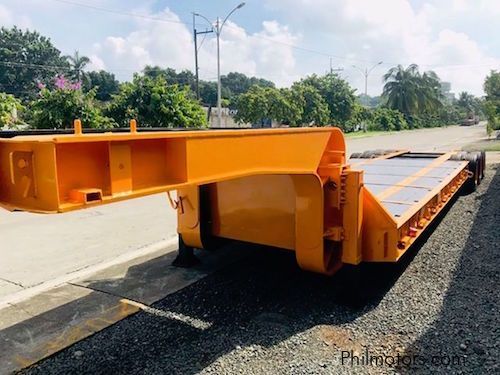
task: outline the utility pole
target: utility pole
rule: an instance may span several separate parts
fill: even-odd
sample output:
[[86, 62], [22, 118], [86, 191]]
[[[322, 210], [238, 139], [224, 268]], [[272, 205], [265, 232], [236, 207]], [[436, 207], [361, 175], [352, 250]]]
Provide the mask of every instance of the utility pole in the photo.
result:
[[200, 99], [199, 82], [199, 72], [198, 57], [198, 53], [197, 36], [201, 34], [206, 34], [214, 32], [212, 31], [214, 30], [209, 30], [198, 32], [196, 28], [195, 18], [197, 14], [196, 13], [192, 13], [193, 17], [193, 32], [194, 42], [195, 64], [195, 83], [196, 93], [197, 99]]
[[338, 67], [340, 68], [333, 68], [333, 60], [334, 59], [330, 58], [330, 74], [333, 74], [335, 71], [335, 73], [343, 71], [345, 69]]
[[220, 37], [223, 27], [230, 16], [237, 10], [241, 8], [245, 5], [245, 2], [242, 2], [231, 11], [225, 18], [221, 23], [218, 16], [215, 25], [215, 29], [213, 24], [204, 16], [198, 13], [193, 13], [193, 17], [198, 16], [206, 20], [210, 26], [213, 32], [215, 31], [217, 38], [217, 92], [218, 122], [218, 126], [220, 127], [222, 126], [221, 97], [221, 85], [220, 62]]
[[217, 45], [217, 96], [218, 118], [218, 127], [222, 127], [222, 117], [221, 108], [222, 110], [221, 101], [221, 85], [220, 62], [220, 37], [221, 29], [220, 20], [218, 16], [217, 19], [216, 23]]

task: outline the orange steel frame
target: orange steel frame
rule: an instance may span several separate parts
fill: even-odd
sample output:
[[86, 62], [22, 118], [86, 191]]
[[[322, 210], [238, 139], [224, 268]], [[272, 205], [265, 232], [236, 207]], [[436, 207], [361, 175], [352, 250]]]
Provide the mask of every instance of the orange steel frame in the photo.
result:
[[[205, 234], [278, 247], [295, 251], [297, 262], [305, 270], [331, 275], [345, 263], [356, 265], [363, 261], [397, 261], [439, 212], [468, 177], [465, 161], [461, 171], [437, 187], [417, 205], [412, 215], [396, 221], [384, 208], [376, 197], [363, 187], [363, 172], [350, 166], [346, 161], [344, 136], [340, 130], [332, 127], [318, 128], [151, 132], [137, 133], [133, 122], [130, 133], [82, 134], [81, 125], [77, 120], [74, 135], [23, 136], [0, 140], [0, 204], [6, 208], [48, 213], [63, 212], [155, 193], [177, 190], [177, 198], [168, 197], [178, 216], [178, 232], [187, 246], [202, 248]], [[201, 209], [208, 206], [209, 218]], [[438, 160], [446, 160], [450, 155], [445, 154]]]

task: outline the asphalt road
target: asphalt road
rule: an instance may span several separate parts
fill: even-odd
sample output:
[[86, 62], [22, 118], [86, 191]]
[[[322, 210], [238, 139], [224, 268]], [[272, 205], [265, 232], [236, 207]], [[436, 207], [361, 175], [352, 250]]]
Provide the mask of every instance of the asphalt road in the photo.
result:
[[[161, 194], [60, 215], [44, 215], [21, 212], [9, 212], [0, 209], [0, 231], [1, 235], [0, 258], [0, 303], [16, 293], [22, 292], [36, 286], [42, 286], [52, 280], [113, 259], [120, 255], [134, 251], [148, 245], [175, 238], [176, 232], [176, 220], [175, 211], [170, 208], [164, 195]], [[429, 151], [458, 149], [464, 145], [485, 137], [484, 125], [470, 127], [454, 127], [430, 129], [361, 138], [347, 138], [348, 154], [369, 149], [410, 149], [416, 151]]]

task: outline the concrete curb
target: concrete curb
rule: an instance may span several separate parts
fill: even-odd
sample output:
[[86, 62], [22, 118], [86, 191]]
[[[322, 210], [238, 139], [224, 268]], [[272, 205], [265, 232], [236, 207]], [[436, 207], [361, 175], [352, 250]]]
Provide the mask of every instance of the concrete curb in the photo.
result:
[[8, 307], [13, 304], [19, 303], [33, 297], [46, 291], [57, 287], [76, 279], [85, 278], [85, 277], [100, 271], [117, 265], [129, 262], [133, 260], [168, 247], [171, 252], [177, 249], [177, 236], [174, 238], [168, 239], [157, 243], [140, 248], [122, 255], [114, 259], [89, 266], [77, 271], [69, 273], [37, 285], [9, 295], [2, 298], [0, 298], [0, 313], [3, 308]]

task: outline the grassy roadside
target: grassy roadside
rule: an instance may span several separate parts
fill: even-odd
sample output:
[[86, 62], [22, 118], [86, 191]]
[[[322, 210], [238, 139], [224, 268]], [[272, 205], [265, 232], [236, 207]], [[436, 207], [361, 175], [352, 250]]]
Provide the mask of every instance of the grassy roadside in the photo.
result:
[[478, 142], [472, 143], [464, 147], [464, 150], [468, 151], [472, 151], [477, 150], [489, 152], [500, 152], [500, 139], [496, 139], [491, 139], [485, 140]]
[[368, 131], [366, 132], [360, 131], [349, 133], [344, 133], [345, 138], [352, 139], [371, 137], [383, 135], [388, 135], [409, 133], [421, 131], [428, 131], [433, 129], [437, 129], [444, 128], [452, 126], [456, 126], [456, 124], [452, 124], [440, 127], [426, 128], [409, 129], [397, 131]]

